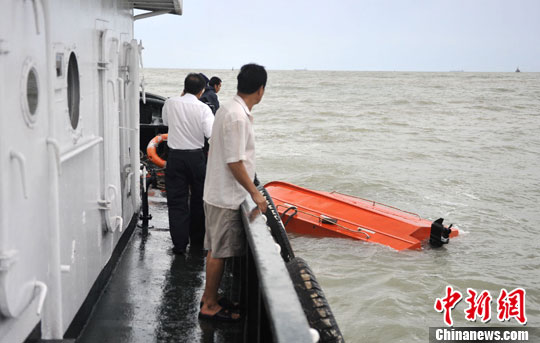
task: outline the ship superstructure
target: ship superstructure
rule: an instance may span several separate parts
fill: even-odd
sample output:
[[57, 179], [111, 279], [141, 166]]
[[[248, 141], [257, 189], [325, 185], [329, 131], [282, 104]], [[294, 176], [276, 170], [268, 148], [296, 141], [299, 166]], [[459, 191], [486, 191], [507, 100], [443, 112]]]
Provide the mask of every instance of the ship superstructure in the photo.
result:
[[[103, 269], [107, 264], [124, 232], [135, 225], [140, 204], [139, 185], [140, 174], [139, 139], [140, 43], [133, 38], [133, 26], [136, 19], [165, 13], [182, 14], [182, 0], [136, 1], [92, 1], [5, 0], [1, 2], [0, 19], [0, 171], [0, 342], [22, 342], [39, 323], [43, 339], [61, 339], [77, 314]], [[135, 15], [134, 8], [149, 11]]]

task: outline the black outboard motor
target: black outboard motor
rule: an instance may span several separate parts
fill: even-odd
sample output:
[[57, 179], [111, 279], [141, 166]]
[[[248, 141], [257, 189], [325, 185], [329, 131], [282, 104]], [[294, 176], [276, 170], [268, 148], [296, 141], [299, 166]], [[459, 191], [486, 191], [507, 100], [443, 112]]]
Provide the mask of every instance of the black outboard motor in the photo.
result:
[[443, 225], [443, 218], [439, 218], [431, 224], [430, 242], [431, 246], [436, 248], [440, 247], [444, 244], [448, 244], [449, 240], [449, 236], [452, 232], [451, 228], [453, 224], [451, 224], [448, 228]]

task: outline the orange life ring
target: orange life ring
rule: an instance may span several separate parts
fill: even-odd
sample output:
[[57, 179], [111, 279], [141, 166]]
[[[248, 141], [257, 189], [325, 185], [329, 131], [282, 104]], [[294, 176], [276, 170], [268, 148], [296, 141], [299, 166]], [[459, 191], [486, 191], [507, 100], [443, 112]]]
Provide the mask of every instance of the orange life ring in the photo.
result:
[[151, 161], [156, 165], [161, 168], [164, 168], [166, 165], [166, 161], [161, 158], [157, 153], [157, 148], [159, 144], [165, 141], [167, 141], [168, 137], [168, 134], [160, 134], [156, 136], [148, 143], [147, 150], [147, 155], [150, 160]]

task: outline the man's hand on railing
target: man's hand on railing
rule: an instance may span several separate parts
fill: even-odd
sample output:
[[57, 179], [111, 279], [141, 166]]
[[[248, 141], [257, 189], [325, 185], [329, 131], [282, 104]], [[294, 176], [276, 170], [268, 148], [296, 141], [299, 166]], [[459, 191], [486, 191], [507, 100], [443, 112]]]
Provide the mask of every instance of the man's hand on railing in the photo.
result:
[[257, 206], [260, 211], [264, 214], [266, 211], [268, 206], [266, 200], [262, 194], [257, 190], [251, 195], [253, 200]]
[[266, 211], [267, 207], [267, 203], [266, 200], [262, 194], [257, 191], [257, 193], [252, 195], [252, 198], [256, 205], [250, 212], [249, 215], [249, 220], [252, 221], [258, 216], [256, 215], [263, 215]]

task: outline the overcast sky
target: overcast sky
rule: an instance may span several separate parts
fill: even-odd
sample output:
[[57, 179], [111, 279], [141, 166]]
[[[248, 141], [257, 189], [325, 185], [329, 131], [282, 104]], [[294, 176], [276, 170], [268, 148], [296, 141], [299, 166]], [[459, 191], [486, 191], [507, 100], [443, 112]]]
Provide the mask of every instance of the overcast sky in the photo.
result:
[[143, 58], [145, 67], [217, 69], [237, 68], [248, 62], [255, 62], [272, 69], [351, 70], [448, 71], [453, 70], [476, 71], [514, 71], [518, 66], [523, 71], [540, 71], [540, 0], [300, 0], [277, 0], [273, 1], [251, 0], [183, 0], [184, 12], [182, 16], [166, 15], [135, 21], [135, 37], [142, 40], [145, 47]]

